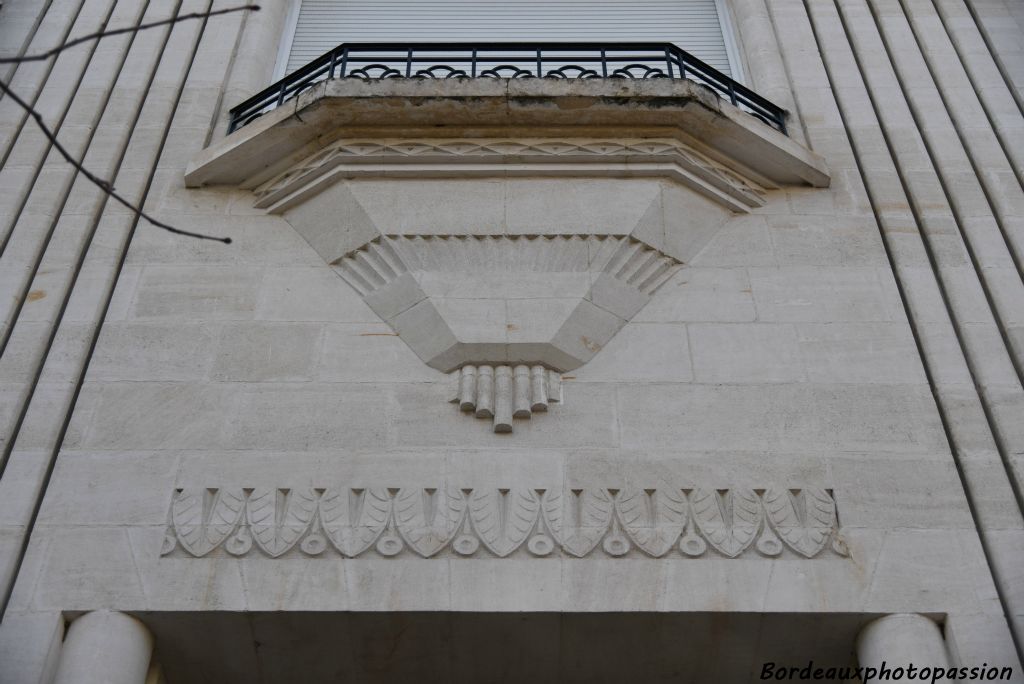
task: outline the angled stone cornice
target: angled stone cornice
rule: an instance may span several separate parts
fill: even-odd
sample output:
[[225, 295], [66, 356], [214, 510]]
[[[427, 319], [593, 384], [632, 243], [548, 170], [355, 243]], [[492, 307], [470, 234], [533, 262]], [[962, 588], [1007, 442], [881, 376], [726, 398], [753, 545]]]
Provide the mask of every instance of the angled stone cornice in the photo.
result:
[[849, 555], [840, 533], [833, 492], [820, 488], [715, 489], [703, 487], [541, 488], [520, 487], [502, 488], [443, 486], [399, 487], [347, 485], [293, 489], [222, 487], [177, 490], [173, 493], [161, 555], [167, 557], [212, 555], [286, 557], [290, 555], [353, 558], [364, 556], [461, 557], [493, 558], [562, 556], [576, 559], [591, 556], [681, 559], [702, 557], [735, 558], [745, 555], [803, 558]]
[[499, 138], [441, 139], [338, 140], [255, 189], [256, 206], [274, 213], [282, 212], [338, 179], [374, 177], [402, 178], [549, 177], [663, 177], [679, 182], [732, 211], [743, 212], [764, 204], [765, 191], [752, 180], [747, 179], [676, 139], [597, 139], [567, 138], [506, 139]]

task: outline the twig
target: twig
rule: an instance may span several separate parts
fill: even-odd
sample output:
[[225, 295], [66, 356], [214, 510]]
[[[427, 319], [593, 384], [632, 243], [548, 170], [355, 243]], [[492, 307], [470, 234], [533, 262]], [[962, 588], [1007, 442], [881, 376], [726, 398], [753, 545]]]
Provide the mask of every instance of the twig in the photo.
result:
[[0, 89], [26, 111], [34, 120], [45, 136], [62, 157], [90, 181], [111, 197], [135, 213], [138, 217], [143, 218], [153, 225], [175, 234], [231, 244], [231, 238], [221, 238], [179, 229], [158, 220], [149, 215], [117, 193], [111, 184], [86, 169], [78, 160], [74, 159], [68, 150], [61, 145], [54, 134], [45, 124], [41, 115], [9, 88], [7, 84], [0, 81]]
[[[9, 88], [9, 84], [0, 81], [0, 90], [27, 112], [60, 155], [90, 181], [108, 195], [130, 210], [139, 218], [144, 219], [154, 226], [175, 234], [185, 236], [231, 244], [231, 238], [226, 237], [222, 238], [180, 229], [157, 220], [117, 193], [111, 183], [97, 176], [84, 167], [57, 139], [55, 133], [48, 128], [41, 114]], [[11, 58], [0, 58], [0, 63], [17, 63], [43, 60], [53, 56], [68, 48], [82, 43], [124, 33], [133, 33], [155, 27], [173, 24], [192, 19], [203, 19], [218, 15], [247, 10], [257, 11], [261, 8], [257, 5], [246, 5], [203, 13], [194, 13], [183, 15], [160, 21], [91, 34], [68, 42], [41, 54]]]
[[126, 33], [130, 33], [192, 19], [202, 19], [245, 10], [260, 11], [260, 5], [246, 5], [214, 11], [182, 15], [169, 19], [91, 34], [74, 39], [43, 53], [18, 57], [0, 58], [0, 63], [18, 63], [45, 60], [69, 48], [89, 41]]

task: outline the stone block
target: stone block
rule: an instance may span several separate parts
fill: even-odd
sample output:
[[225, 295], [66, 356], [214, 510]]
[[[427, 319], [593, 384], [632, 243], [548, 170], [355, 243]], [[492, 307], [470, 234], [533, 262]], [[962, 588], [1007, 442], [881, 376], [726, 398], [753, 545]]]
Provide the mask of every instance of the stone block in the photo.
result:
[[650, 301], [650, 294], [616, 278], [608, 273], [595, 273], [591, 290], [587, 298], [597, 306], [610, 312], [626, 321], [631, 320]]
[[663, 286], [634, 318], [635, 322], [745, 322], [755, 320], [756, 313], [748, 276], [745, 269], [688, 267], [682, 269]]
[[420, 285], [410, 273], [403, 273], [391, 282], [384, 286], [365, 295], [365, 302], [382, 320], [390, 321], [425, 298], [426, 296]]
[[394, 398], [397, 404], [388, 436], [389, 443], [394, 447], [409, 448], [438, 447], [479, 448], [497, 448], [562, 449], [572, 447], [603, 447], [618, 444], [618, 428], [613, 388], [585, 384], [563, 383], [563, 401], [556, 409], [526, 421], [517, 421], [514, 436], [494, 433], [491, 422], [465, 419], [456, 405], [448, 403], [448, 382], [433, 384], [407, 385], [395, 391]]
[[127, 528], [77, 526], [73, 528], [37, 526], [33, 534], [34, 544], [37, 537], [47, 539], [46, 554], [32, 593], [33, 608], [37, 610], [89, 610], [100, 608], [116, 610], [145, 605], [146, 600]]
[[589, 362], [573, 373], [579, 382], [687, 382], [693, 379], [686, 329], [684, 325], [653, 323], [632, 323], [627, 325]]
[[721, 226], [719, 230], [703, 248], [690, 260], [691, 268], [715, 268], [773, 266], [777, 264], [765, 216], [760, 215], [734, 216]]
[[700, 382], [749, 384], [775, 382], [798, 382], [806, 379], [795, 330], [792, 325], [761, 323], [705, 323], [687, 325], [696, 380]]
[[621, 318], [585, 300], [578, 304], [572, 315], [562, 326], [552, 340], [552, 345], [577, 360], [577, 365], [587, 362], [605, 346], [626, 322]]
[[282, 321], [378, 322], [380, 318], [368, 307], [354, 290], [331, 270], [320, 265], [314, 267], [268, 268], [260, 285], [256, 308], [256, 318], [261, 320]]
[[685, 264], [692, 262], [722, 227], [733, 218], [734, 214], [723, 207], [688, 190], [674, 185], [662, 184], [662, 202], [665, 226], [665, 252]]
[[50, 453], [42, 450], [15, 450], [9, 456], [4, 471], [4, 477], [0, 481], [0, 525], [7, 527], [27, 526], [48, 465]]
[[296, 207], [284, 213], [285, 219], [328, 264], [332, 263], [379, 235], [379, 231], [376, 224], [356, 198], [347, 184], [335, 184], [325, 191], [315, 195]]
[[[479, 235], [500, 234], [506, 232], [505, 182], [497, 179], [434, 179], [415, 181], [362, 179], [347, 181], [350, 192], [381, 232], [387, 234], [454, 235]], [[408, 206], [416, 206], [416, 212], [408, 212]], [[402, 198], [402, 202], [395, 202], [396, 197]]]
[[[392, 610], [405, 612], [451, 610], [451, 573], [450, 564], [446, 562], [425, 563], [420, 559], [399, 558], [349, 564], [346, 573], [347, 592], [330, 598], [322, 607], [332, 608], [334, 603], [345, 601], [349, 610], [376, 611], [384, 604]], [[396, 619], [382, 612], [377, 618], [381, 620]], [[395, 587], [403, 587], [402, 595], [395, 595]]]
[[516, 179], [506, 181], [507, 195], [505, 209], [508, 234], [607, 234], [628, 235], [639, 225], [653, 203], [660, 203], [661, 186], [657, 180], [629, 179]]
[[800, 383], [771, 385], [630, 385], [617, 388], [623, 447], [630, 448], [668, 448], [679, 443], [680, 435], [686, 435], [687, 448], [730, 452], [736, 450], [762, 450], [770, 452], [798, 453], [844, 450], [892, 452], [908, 451], [920, 453], [945, 448], [945, 442], [931, 393], [924, 387], [872, 385], [824, 385]]
[[835, 268], [790, 267], [785, 269], [750, 268], [750, 280], [759, 320], [785, 322], [892, 321], [902, 317], [901, 304], [898, 297], [883, 282], [877, 269], [851, 267]]
[[452, 369], [446, 366], [452, 350], [459, 341], [430, 301], [424, 300], [399, 314], [388, 322], [425, 363], [430, 363], [439, 370], [446, 371]]
[[797, 344], [809, 381], [827, 383], [872, 383], [923, 384], [926, 380], [911, 330], [903, 323], [805, 323], [796, 325]]
[[323, 332], [322, 325], [315, 323], [295, 323], [246, 322], [225, 324], [217, 341], [210, 377], [217, 381], [277, 382], [314, 380], [313, 370], [320, 352]]
[[832, 265], [844, 267], [863, 266], [883, 267], [886, 263], [885, 252], [874, 220], [870, 215], [865, 217], [837, 220], [834, 211], [821, 212], [816, 216], [799, 217], [787, 216], [772, 217], [769, 222], [769, 231], [777, 261], [780, 266], [823, 266]]
[[49, 497], [38, 518], [39, 524], [58, 526], [90, 525], [129, 526], [139, 525], [160, 526], [166, 523], [170, 496], [156, 494], [162, 489], [169, 492], [174, 486], [179, 460], [177, 454], [162, 452], [103, 452], [63, 451], [57, 460], [55, 474], [47, 491]]
[[[219, 412], [228, 422], [224, 443], [235, 448], [261, 450], [357, 449], [375, 447], [387, 442], [388, 422], [393, 412], [391, 392], [380, 385], [358, 384], [318, 384], [314, 386], [304, 384], [296, 386], [274, 385], [247, 388], [243, 391], [233, 390], [230, 408], [225, 412], [222, 407]], [[350, 425], [360, 425], [359, 431], [350, 429]]]
[[330, 324], [325, 327], [321, 353], [313, 373], [318, 380], [329, 382], [438, 382], [442, 376], [428, 366], [384, 323], [366, 323], [361, 324]]
[[348, 564], [303, 556], [297, 558], [275, 559], [275, 563], [267, 563], [266, 558], [259, 555], [233, 562], [241, 576], [241, 582], [245, 589], [245, 604], [250, 611], [319, 611], [324, 609], [324, 597], [332, 597], [330, 611], [345, 610], [348, 597]]
[[[864, 608], [869, 611], [892, 612], [986, 612], [998, 609], [993, 590], [974, 530], [955, 531], [910, 529], [893, 529], [886, 533], [884, 544], [878, 553], [870, 589], [865, 597]], [[917, 578], [911, 585], [906, 582], [907, 576]]]
[[137, 380], [142, 381], [194, 381], [204, 379], [209, 371], [218, 335], [217, 327], [208, 323], [160, 322], [108, 322], [103, 328], [96, 348], [89, 362], [89, 378], [100, 381]]
[[183, 319], [201, 317], [207, 320], [223, 319], [232, 320], [253, 318], [261, 273], [261, 269], [249, 267], [208, 266], [147, 266], [143, 271], [136, 289], [135, 299], [129, 315], [133, 319], [155, 318]]
[[[564, 562], [557, 558], [537, 558], [525, 557], [512, 559], [476, 558], [461, 562], [457, 560], [450, 562], [451, 610], [477, 612], [487, 611], [508, 612], [545, 612], [565, 601], [563, 581]], [[495, 587], [508, 587], [506, 591], [495, 591]]]
[[99, 396], [86, 433], [80, 440], [85, 448], [124, 450], [203, 448], [215, 447], [221, 443], [223, 426], [229, 421], [229, 402], [233, 394], [229, 386], [181, 383], [135, 382], [115, 382], [98, 385]]
[[841, 512], [843, 529], [861, 527], [884, 530], [891, 528], [935, 529], [952, 530], [973, 528], [972, 516], [962, 491], [958, 489], [959, 477], [951, 457], [942, 453], [934, 455], [913, 455], [880, 457], [869, 454], [834, 456], [828, 458], [831, 480], [837, 484], [836, 496]]

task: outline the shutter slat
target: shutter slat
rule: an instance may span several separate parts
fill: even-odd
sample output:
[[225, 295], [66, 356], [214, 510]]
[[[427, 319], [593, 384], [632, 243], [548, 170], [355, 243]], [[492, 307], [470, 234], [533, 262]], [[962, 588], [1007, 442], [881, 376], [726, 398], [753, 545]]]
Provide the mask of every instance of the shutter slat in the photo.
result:
[[400, 42], [609, 41], [672, 42], [727, 74], [731, 73], [715, 0], [321, 0], [303, 0], [287, 66], [287, 72], [294, 71], [342, 42]]

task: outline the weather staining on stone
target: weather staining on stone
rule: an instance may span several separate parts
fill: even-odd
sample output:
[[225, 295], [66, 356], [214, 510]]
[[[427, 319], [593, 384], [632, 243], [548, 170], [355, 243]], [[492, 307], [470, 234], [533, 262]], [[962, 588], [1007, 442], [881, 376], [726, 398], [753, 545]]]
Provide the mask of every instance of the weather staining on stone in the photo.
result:
[[546, 557], [560, 550], [563, 557], [580, 559], [596, 553], [610, 557], [664, 558], [735, 557], [753, 554], [794, 559], [819, 557], [830, 547], [832, 556], [848, 556], [831, 491], [819, 488], [718, 489], [662, 487], [652, 488], [462, 488], [450, 485], [443, 487], [344, 487], [285, 489], [212, 488], [175, 491], [161, 554], [168, 557], [241, 556], [260, 554], [268, 558], [296, 556], [354, 558], [373, 553], [386, 557]]

